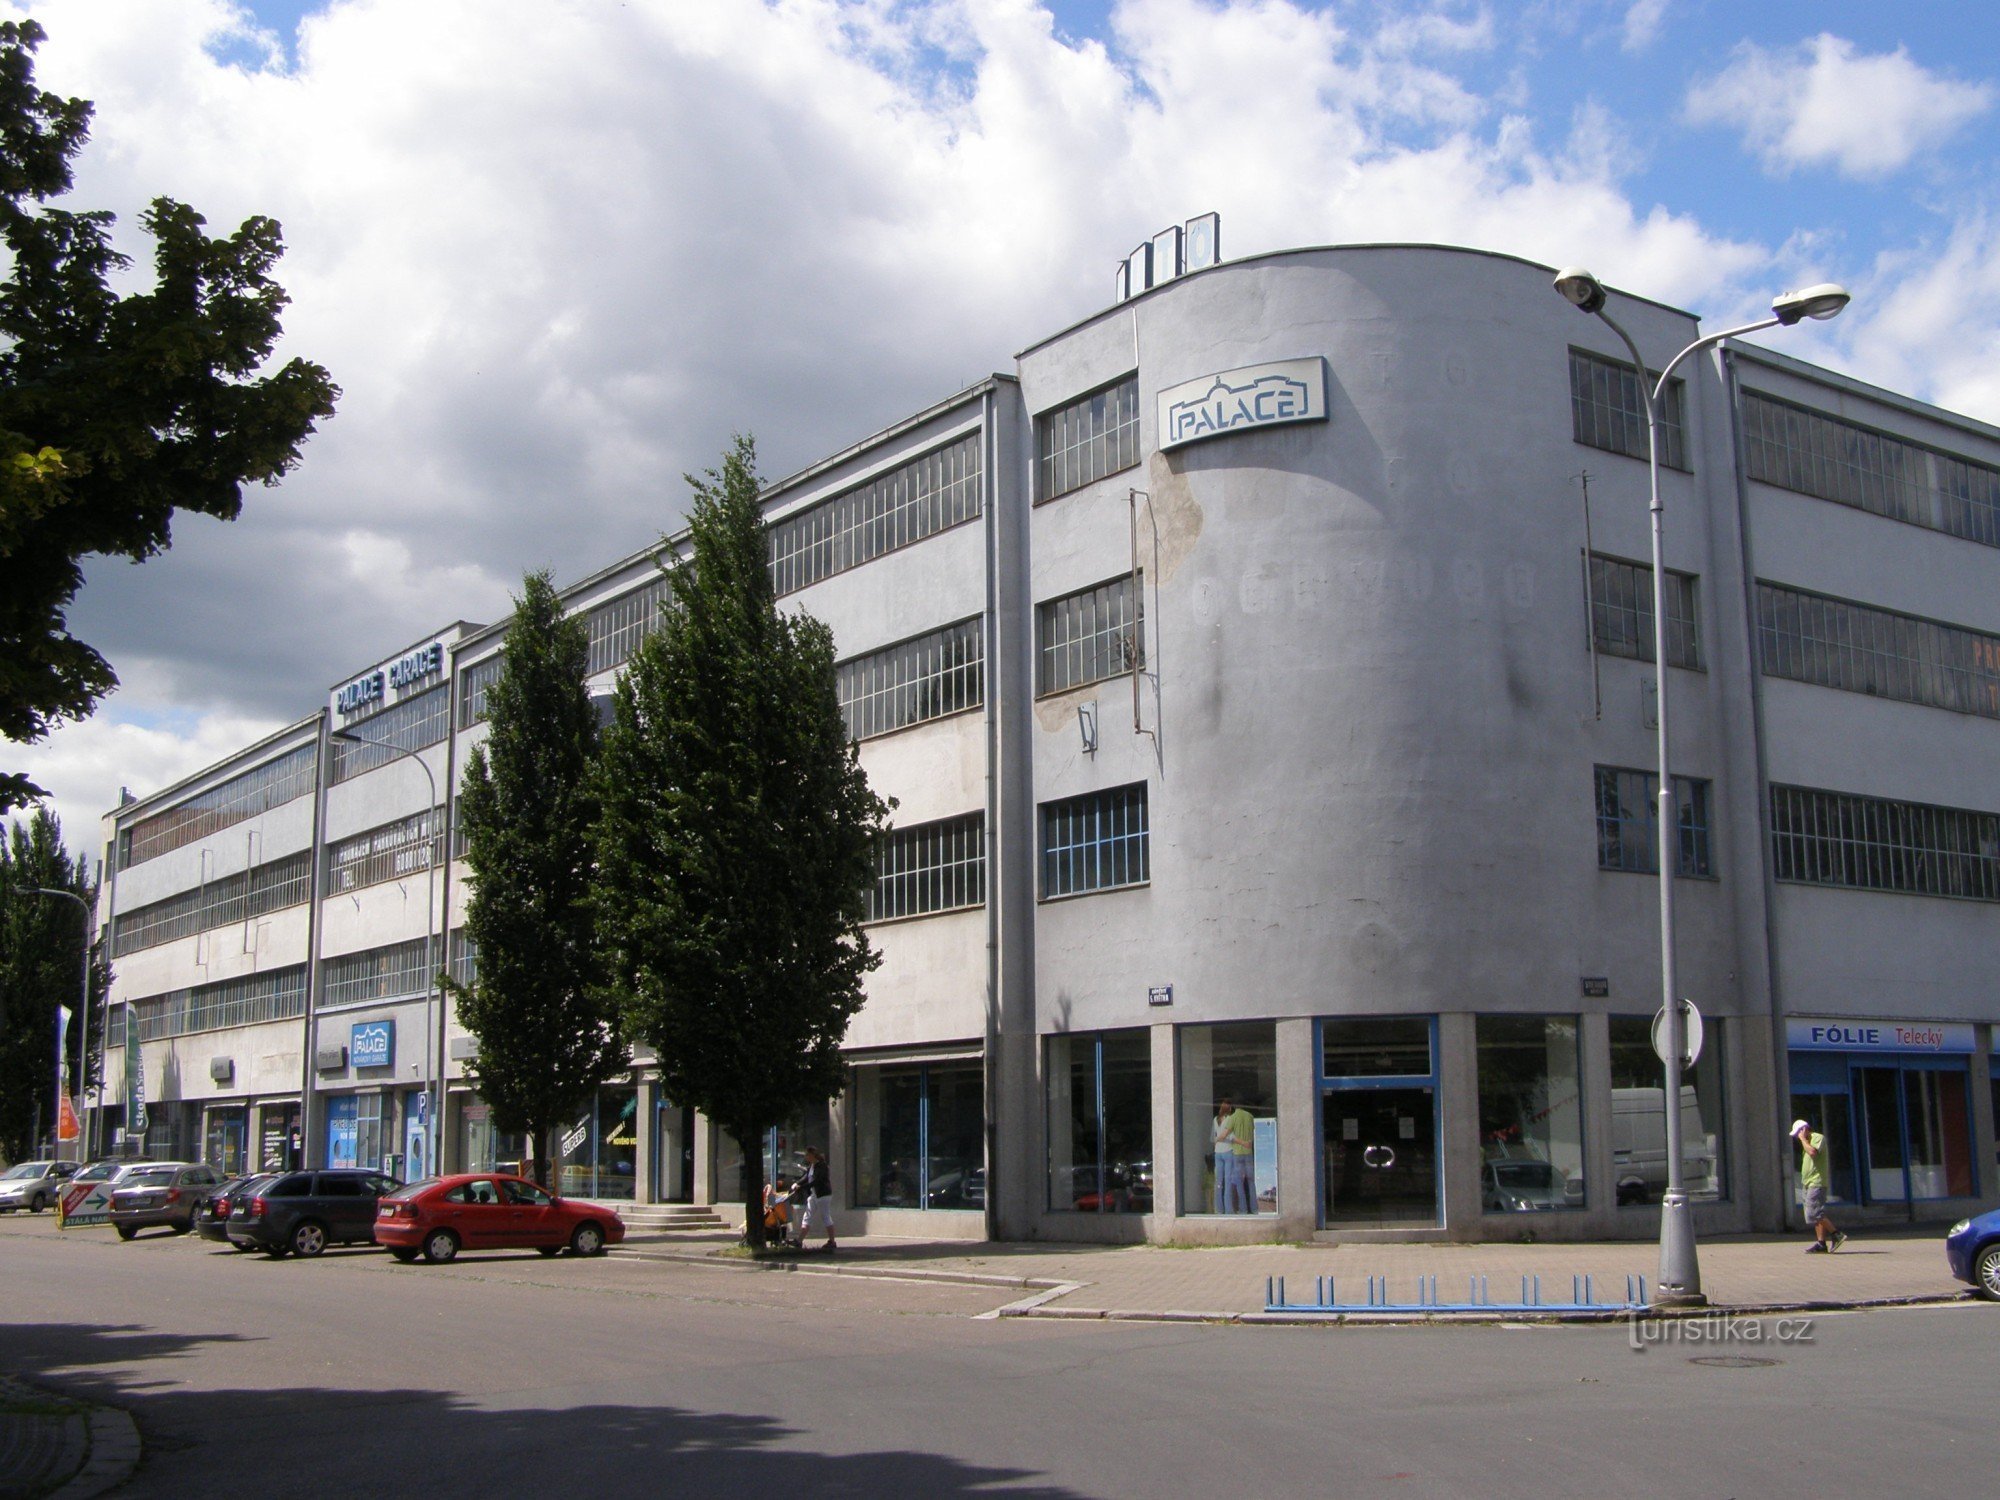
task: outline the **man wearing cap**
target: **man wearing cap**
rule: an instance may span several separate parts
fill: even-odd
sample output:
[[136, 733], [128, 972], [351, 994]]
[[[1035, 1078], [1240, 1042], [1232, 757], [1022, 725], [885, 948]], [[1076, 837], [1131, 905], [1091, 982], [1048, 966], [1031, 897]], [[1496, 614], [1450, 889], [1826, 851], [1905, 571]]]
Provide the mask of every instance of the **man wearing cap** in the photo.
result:
[[1835, 1228], [1826, 1212], [1825, 1139], [1823, 1134], [1812, 1130], [1805, 1119], [1794, 1121], [1791, 1134], [1802, 1150], [1799, 1179], [1803, 1194], [1803, 1215], [1815, 1234], [1815, 1242], [1808, 1247], [1808, 1253], [1830, 1253], [1838, 1249], [1848, 1236]]

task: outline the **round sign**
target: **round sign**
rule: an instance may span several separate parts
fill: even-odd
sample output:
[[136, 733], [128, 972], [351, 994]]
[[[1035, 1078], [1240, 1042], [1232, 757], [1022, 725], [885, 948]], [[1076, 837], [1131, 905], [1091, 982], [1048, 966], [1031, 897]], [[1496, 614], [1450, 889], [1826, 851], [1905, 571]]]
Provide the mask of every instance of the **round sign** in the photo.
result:
[[[1699, 1058], [1704, 1038], [1704, 1031], [1701, 1013], [1691, 1000], [1684, 999], [1680, 1002], [1683, 1010], [1684, 1044], [1682, 1066], [1690, 1066]], [[1652, 1045], [1656, 1055], [1663, 1063], [1667, 1060], [1667, 1012], [1663, 1006], [1656, 1014], [1652, 1026]]]

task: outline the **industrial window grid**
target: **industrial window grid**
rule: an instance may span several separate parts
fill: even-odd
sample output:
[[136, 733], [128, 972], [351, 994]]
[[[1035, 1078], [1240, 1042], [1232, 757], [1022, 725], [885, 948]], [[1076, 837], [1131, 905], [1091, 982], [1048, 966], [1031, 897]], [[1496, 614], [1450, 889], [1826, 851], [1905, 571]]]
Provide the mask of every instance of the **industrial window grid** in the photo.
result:
[[1778, 881], [2000, 902], [2000, 814], [1920, 804], [1776, 784], [1770, 789], [1774, 874]]
[[878, 921], [975, 907], [985, 903], [985, 847], [983, 811], [944, 820], [890, 831], [877, 842], [875, 882], [869, 893], [867, 920]]
[[1042, 896], [1052, 898], [1147, 883], [1149, 879], [1148, 788], [1140, 783], [1043, 804], [1041, 810]]
[[1143, 575], [1127, 575], [1098, 586], [1042, 603], [1037, 610], [1039, 650], [1039, 695], [1044, 696], [1122, 673], [1145, 665]]
[[638, 590], [593, 608], [586, 618], [588, 641], [587, 676], [609, 671], [629, 660], [643, 640], [656, 628], [661, 607], [668, 594], [669, 586], [666, 578], [656, 578]]
[[977, 617], [843, 662], [837, 667], [836, 688], [850, 737], [858, 741], [983, 704], [983, 621]]
[[[1652, 662], [1655, 654], [1652, 567], [1628, 562], [1592, 553], [1588, 559], [1591, 623], [1596, 649], [1605, 654]], [[1669, 665], [1701, 671], [1696, 580], [1692, 575], [1667, 569]]]
[[[1645, 461], [1648, 455], [1646, 407], [1634, 366], [1572, 347], [1569, 354], [1574, 441]], [[1680, 379], [1670, 380], [1662, 399], [1659, 460], [1662, 467], [1687, 471], [1684, 423], [1684, 384]], [[1649, 383], [1658, 378], [1649, 372]]]
[[208, 789], [167, 810], [137, 821], [119, 839], [120, 868], [128, 868], [193, 842], [310, 793], [314, 789], [316, 746], [308, 744]]
[[1140, 425], [1137, 373], [1036, 417], [1037, 464], [1037, 501], [1049, 500], [1139, 463]]
[[2000, 468], [1968, 460], [1755, 392], [1745, 391], [1743, 405], [1745, 465], [1749, 478], [1987, 545], [2000, 547]]
[[452, 930], [448, 936], [447, 972], [450, 978], [459, 984], [469, 986], [476, 982], [477, 974], [477, 945], [461, 927]]
[[431, 813], [426, 810], [333, 844], [327, 850], [326, 888], [328, 895], [337, 895], [429, 870], [431, 861], [442, 856], [442, 826], [427, 834], [434, 827]]
[[[1599, 765], [1595, 770], [1595, 798], [1600, 869], [1639, 873], [1658, 873], [1657, 824], [1658, 778], [1654, 773]], [[1708, 781], [1676, 775], [1673, 779], [1678, 833], [1677, 876], [1692, 878], [1713, 876]]]
[[331, 783], [335, 785], [400, 758], [395, 751], [417, 751], [444, 740], [448, 731], [450, 700], [446, 685], [439, 685], [359, 722], [340, 726], [379, 744], [332, 739]]
[[321, 969], [321, 1003], [327, 1007], [423, 995], [431, 984], [426, 964], [427, 939], [420, 938], [324, 960]]
[[114, 957], [173, 942], [205, 930], [226, 926], [308, 901], [310, 892], [311, 852], [303, 852], [253, 867], [250, 871], [218, 878], [197, 888], [119, 915], [113, 947]]
[[857, 487], [771, 523], [768, 531], [770, 572], [775, 593], [784, 595], [979, 516], [982, 507], [981, 436], [975, 431]]
[[1758, 586], [1760, 661], [1766, 674], [1838, 689], [1986, 717], [2000, 717], [2000, 637], [1762, 582]]
[[463, 730], [484, 721], [487, 715], [486, 702], [488, 691], [504, 669], [504, 656], [498, 654], [463, 668], [458, 677], [458, 728]]
[[133, 1016], [141, 1042], [211, 1030], [301, 1017], [304, 1013], [306, 971], [302, 965], [133, 1001]]

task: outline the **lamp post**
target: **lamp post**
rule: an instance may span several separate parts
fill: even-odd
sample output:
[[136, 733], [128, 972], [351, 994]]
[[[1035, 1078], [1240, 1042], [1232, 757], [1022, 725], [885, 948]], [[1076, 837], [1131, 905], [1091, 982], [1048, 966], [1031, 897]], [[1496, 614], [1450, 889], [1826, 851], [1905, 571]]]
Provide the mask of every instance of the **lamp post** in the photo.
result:
[[1665, 1016], [1664, 1106], [1668, 1180], [1663, 1196], [1658, 1301], [1662, 1305], [1699, 1305], [1707, 1301], [1701, 1290], [1691, 1210], [1685, 1191], [1681, 1095], [1686, 1020], [1679, 1002], [1676, 972], [1673, 885], [1677, 854], [1677, 820], [1669, 758], [1668, 625], [1659, 465], [1661, 405], [1672, 371], [1694, 353], [1728, 339], [1775, 326], [1792, 326], [1805, 319], [1825, 320], [1838, 314], [1850, 300], [1848, 292], [1837, 284], [1819, 284], [1775, 299], [1771, 316], [1695, 340], [1673, 357], [1650, 384], [1647, 366], [1630, 334], [1606, 312], [1607, 290], [1588, 270], [1568, 266], [1556, 274], [1554, 288], [1581, 311], [1597, 317], [1615, 333], [1630, 352], [1647, 419], [1656, 696], [1658, 798], [1656, 812], [1662, 1002]]
[[[81, 910], [83, 923], [80, 1021], [81, 1025], [79, 1078], [79, 1092], [85, 1095], [84, 1109], [87, 1116], [89, 1014], [90, 1010], [89, 984], [91, 939], [90, 904], [81, 896], [63, 889], [15, 887], [17, 894], [55, 897], [75, 902]], [[54, 1114], [51, 1139], [54, 1157], [61, 1159], [59, 1134], [61, 1109], [64, 1095], [63, 1066], [64, 1061], [61, 1030], [58, 1025], [55, 1080], [56, 1092], [51, 1104]], [[84, 1133], [79, 1122], [78, 1159], [82, 1161]]]
[[426, 971], [424, 1064], [428, 1117], [424, 1134], [427, 1157], [426, 1172], [435, 1173], [438, 1169], [438, 1137], [441, 1103], [442, 1047], [438, 1049], [436, 1066], [432, 1061], [432, 1047], [438, 1027], [431, 1008], [439, 987], [435, 954], [437, 845], [441, 837], [437, 824], [438, 802], [435, 775], [420, 753], [359, 734], [349, 729], [332, 729], [330, 738], [390, 751], [392, 758], [411, 759], [425, 774], [430, 796], [425, 837], [427, 885], [425, 967]]

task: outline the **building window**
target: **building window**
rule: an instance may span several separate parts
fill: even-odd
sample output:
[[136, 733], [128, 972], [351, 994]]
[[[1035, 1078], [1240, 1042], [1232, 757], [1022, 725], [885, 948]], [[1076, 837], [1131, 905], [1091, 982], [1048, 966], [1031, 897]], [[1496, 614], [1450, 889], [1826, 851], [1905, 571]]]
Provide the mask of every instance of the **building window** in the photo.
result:
[[984, 811], [927, 824], [890, 830], [876, 844], [876, 878], [869, 895], [867, 921], [878, 921], [981, 906], [985, 899]]
[[775, 593], [787, 594], [974, 518], [982, 512], [981, 434], [975, 431], [860, 486], [770, 523], [768, 533], [771, 576]]
[[2000, 717], [2000, 637], [1760, 582], [1757, 588], [1761, 669], [1768, 675], [1984, 717]]
[[1278, 1101], [1275, 1026], [1269, 1021], [1180, 1027], [1177, 1033], [1181, 1116], [1181, 1205], [1184, 1214], [1254, 1215], [1277, 1212]]
[[983, 705], [983, 623], [978, 617], [840, 663], [836, 670], [837, 694], [850, 736], [857, 741]]
[[[1601, 653], [1651, 662], [1655, 656], [1652, 567], [1592, 554], [1589, 559], [1590, 613], [1595, 648]], [[1696, 583], [1693, 575], [1667, 570], [1668, 638], [1670, 666], [1701, 670]]]
[[[1644, 460], [1648, 457], [1646, 405], [1633, 365], [1572, 348], [1569, 353], [1574, 439], [1580, 443]], [[1687, 470], [1683, 420], [1684, 384], [1677, 379], [1670, 381], [1662, 399], [1659, 456], [1661, 467]], [[1649, 384], [1658, 379], [1649, 373]]]
[[[1658, 873], [1657, 776], [1648, 772], [1600, 766], [1595, 768], [1595, 795], [1600, 869], [1638, 873]], [[1674, 780], [1677, 827], [1679, 831], [1676, 875], [1702, 879], [1713, 876], [1708, 781], [1677, 776]]]
[[855, 1124], [853, 1175], [854, 1204], [866, 1207], [930, 1209], [983, 1209], [985, 1204], [983, 1064], [977, 1057], [961, 1061], [857, 1066], [849, 1077]]
[[593, 676], [609, 671], [629, 660], [640, 644], [656, 627], [661, 607], [670, 589], [665, 578], [657, 578], [636, 591], [593, 608], [586, 617], [588, 644], [586, 675]]
[[1039, 675], [1039, 695], [1046, 696], [1145, 666], [1143, 575], [1129, 574], [1098, 586], [1042, 603], [1037, 608]]
[[1751, 479], [1991, 546], [2000, 546], [2000, 469], [1954, 456], [1748, 390], [1742, 399], [1746, 473]]
[[1041, 810], [1043, 898], [1052, 898], [1146, 883], [1149, 879], [1149, 836], [1147, 786], [1142, 783], [1043, 804]]
[[231, 778], [164, 811], [139, 820], [121, 832], [119, 840], [120, 868], [129, 868], [289, 802], [314, 790], [317, 747], [306, 744], [271, 762]]
[[356, 723], [341, 725], [375, 743], [332, 739], [331, 783], [336, 785], [399, 758], [397, 751], [417, 751], [442, 741], [447, 735], [451, 700], [446, 685], [439, 685]]
[[1483, 1211], [1490, 1213], [1535, 1212], [1585, 1207], [1579, 1030], [1575, 1016], [1477, 1016], [1476, 1032]]
[[486, 700], [488, 691], [504, 669], [504, 657], [497, 654], [462, 669], [458, 679], [458, 729], [464, 730], [484, 721], [487, 715]]
[[447, 973], [454, 982], [469, 987], [477, 980], [477, 943], [466, 934], [463, 927], [452, 929], [447, 940]]
[[2000, 901], [2000, 815], [1790, 786], [1773, 785], [1770, 802], [1774, 876], [1779, 881], [1855, 889]]
[[427, 961], [428, 940], [421, 938], [324, 960], [321, 970], [322, 990], [320, 1005], [327, 1008], [425, 995], [430, 979]]
[[[1612, 1101], [1612, 1134], [1615, 1199], [1616, 1205], [1657, 1204], [1665, 1192], [1668, 1174], [1663, 1064], [1652, 1048], [1652, 1015], [1614, 1015], [1609, 1018]], [[1724, 1022], [1710, 1019], [1701, 1056], [1681, 1074], [1682, 1181], [1690, 1200], [1715, 1201], [1726, 1197], [1725, 1111], [1721, 1059]]]
[[1146, 1213], [1153, 1208], [1152, 1093], [1150, 1071], [1150, 1033], [1143, 1029], [1052, 1036], [1046, 1040], [1050, 1210], [1103, 1213]]
[[206, 930], [242, 922], [309, 900], [312, 855], [307, 850], [295, 855], [260, 865], [245, 873], [217, 878], [196, 889], [117, 916], [114, 957], [172, 942]]
[[328, 846], [325, 894], [333, 896], [407, 876], [426, 873], [434, 859], [441, 857], [442, 829], [426, 834], [433, 822], [430, 812], [421, 812]]
[[141, 999], [130, 1003], [130, 1022], [142, 1042], [192, 1033], [301, 1017], [304, 1013], [306, 971], [303, 965]]
[[1140, 437], [1137, 373], [1036, 417], [1037, 463], [1037, 501], [1052, 499], [1138, 463]]

